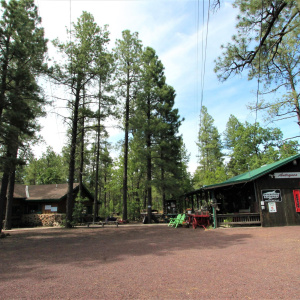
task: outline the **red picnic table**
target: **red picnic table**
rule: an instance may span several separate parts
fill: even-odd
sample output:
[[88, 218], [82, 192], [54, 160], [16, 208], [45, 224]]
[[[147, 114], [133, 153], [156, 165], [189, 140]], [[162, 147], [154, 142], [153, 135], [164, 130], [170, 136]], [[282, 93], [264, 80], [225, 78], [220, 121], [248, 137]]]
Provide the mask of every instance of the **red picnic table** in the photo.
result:
[[210, 216], [209, 214], [202, 215], [194, 214], [187, 214], [188, 219], [187, 222], [188, 224], [192, 224], [193, 228], [195, 229], [198, 227], [196, 226], [202, 227], [206, 229], [206, 227], [210, 225], [210, 224], [209, 220]]

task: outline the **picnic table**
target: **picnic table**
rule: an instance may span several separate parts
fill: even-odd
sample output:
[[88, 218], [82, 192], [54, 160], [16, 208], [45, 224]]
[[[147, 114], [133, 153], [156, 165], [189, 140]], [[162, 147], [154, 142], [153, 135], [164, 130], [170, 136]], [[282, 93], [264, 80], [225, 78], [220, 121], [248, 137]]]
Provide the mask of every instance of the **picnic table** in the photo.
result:
[[[155, 210], [152, 210], [151, 219], [152, 220], [156, 223], [159, 223], [159, 220], [162, 216], [163, 215], [159, 213]], [[148, 218], [148, 213], [145, 211], [144, 211], [140, 213], [142, 219], [142, 223], [144, 224], [148, 222], [147, 216]]]
[[89, 222], [87, 222], [87, 227], [90, 227], [90, 225], [102, 225], [100, 226], [105, 227], [103, 226], [107, 224], [110, 225], [116, 225], [117, 228], [118, 226], [118, 221], [116, 220], [107, 220], [105, 221]]
[[206, 229], [206, 227], [210, 225], [210, 224], [209, 220], [210, 216], [209, 214], [187, 214], [187, 223], [192, 225], [195, 230], [198, 227], [196, 226], [202, 227]]

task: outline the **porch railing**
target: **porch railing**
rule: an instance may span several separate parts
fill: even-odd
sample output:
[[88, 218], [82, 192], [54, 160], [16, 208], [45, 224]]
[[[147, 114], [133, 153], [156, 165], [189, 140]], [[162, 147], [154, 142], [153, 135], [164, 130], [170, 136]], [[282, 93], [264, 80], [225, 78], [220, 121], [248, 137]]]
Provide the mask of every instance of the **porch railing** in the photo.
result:
[[257, 224], [261, 224], [260, 215], [259, 213], [233, 213], [231, 214], [217, 214], [217, 226], [228, 225], [238, 225]]

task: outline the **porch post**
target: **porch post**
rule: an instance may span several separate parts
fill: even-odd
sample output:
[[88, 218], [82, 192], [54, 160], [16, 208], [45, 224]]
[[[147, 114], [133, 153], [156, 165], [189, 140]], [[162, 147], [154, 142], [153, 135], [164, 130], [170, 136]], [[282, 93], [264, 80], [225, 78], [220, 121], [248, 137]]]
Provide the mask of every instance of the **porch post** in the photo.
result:
[[192, 212], [194, 212], [194, 194], [192, 194], [191, 199], [192, 205], [191, 210], [192, 208]]
[[217, 202], [214, 196], [214, 190], [212, 190], [211, 194], [212, 198], [213, 206], [212, 204], [213, 210], [213, 215], [214, 229], [218, 228], [217, 227], [217, 223], [216, 208], [216, 204], [217, 206], [216, 202]]
[[253, 181], [254, 189], [255, 200], [257, 203], [260, 215], [261, 228], [262, 226], [263, 228], [263, 212], [261, 208], [261, 203], [259, 202], [258, 193], [259, 191], [257, 190], [257, 186], [255, 181]]

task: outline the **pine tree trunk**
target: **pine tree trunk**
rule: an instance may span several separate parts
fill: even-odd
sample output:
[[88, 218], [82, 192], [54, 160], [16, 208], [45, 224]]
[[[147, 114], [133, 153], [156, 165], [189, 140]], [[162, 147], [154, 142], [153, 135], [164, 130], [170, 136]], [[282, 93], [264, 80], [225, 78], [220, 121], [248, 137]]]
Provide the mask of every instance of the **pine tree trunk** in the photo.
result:
[[[81, 131], [81, 141], [80, 158], [79, 176], [79, 194], [82, 199], [83, 195], [83, 180], [84, 162], [84, 128], [82, 128]], [[83, 125], [84, 123], [81, 125]]]
[[[10, 177], [11, 177], [12, 183], [14, 185], [14, 178], [10, 176], [11, 172], [15, 170], [15, 162], [12, 161], [17, 157], [18, 146], [18, 142], [16, 141], [16, 137], [11, 136], [10, 140], [11, 142], [9, 143], [6, 154], [6, 158], [4, 163], [4, 167], [2, 181], [0, 193], [0, 235], [1, 233], [3, 228], [4, 206], [4, 205], [7, 200], [7, 191], [9, 183]], [[6, 212], [7, 217], [10, 219], [11, 213], [8, 211], [8, 215]], [[6, 211], [11, 209], [6, 204]], [[14, 186], [9, 191], [13, 193]], [[12, 205], [12, 201], [10, 201], [9, 205]], [[4, 221], [7, 222], [11, 220], [9, 220]]]
[[146, 209], [147, 205], [147, 190], [145, 190], [144, 193], [143, 205], [143, 209]]
[[152, 189], [151, 185], [152, 177], [152, 167], [151, 148], [151, 141], [150, 124], [151, 112], [150, 101], [150, 97], [148, 97], [147, 104], [148, 108], [147, 115], [147, 120], [148, 126], [146, 139], [147, 155], [147, 206], [148, 224], [152, 223], [151, 222], [152, 216]]
[[148, 154], [147, 157], [147, 209], [148, 221], [149, 225], [151, 223], [152, 213], [152, 195], [151, 178], [152, 171], [151, 166], [151, 155]]
[[128, 180], [127, 176], [128, 168], [128, 150], [129, 130], [129, 100], [130, 102], [129, 95], [129, 70], [127, 73], [127, 91], [125, 109], [125, 131], [124, 152], [124, 163], [123, 184], [123, 220], [127, 220], [127, 200]]
[[98, 217], [98, 197], [99, 184], [98, 182], [99, 178], [99, 174], [100, 154], [100, 137], [101, 131], [100, 127], [101, 123], [100, 119], [101, 101], [101, 82], [100, 80], [99, 95], [99, 99], [98, 108], [99, 114], [98, 118], [97, 131], [97, 135], [96, 154], [96, 161], [95, 180], [95, 184], [94, 203], [94, 207], [93, 222], [95, 222], [97, 217]]
[[[163, 167], [161, 167], [161, 182], [162, 196], [163, 204], [163, 208], [165, 211], [166, 203], [166, 198], [165, 185], [165, 181], [164, 183], [165, 179], [165, 172]], [[163, 157], [161, 154], [161, 159], [163, 159]]]
[[0, 194], [0, 234], [2, 233], [3, 225], [4, 209], [4, 205], [6, 201], [7, 190], [9, 179], [9, 173], [6, 171], [4, 171], [2, 178]]
[[94, 205], [93, 212], [94, 210], [93, 217], [93, 222], [95, 222], [98, 216], [98, 199], [99, 181], [98, 183], [99, 175], [99, 159], [100, 155], [99, 154], [99, 150], [100, 144], [99, 146], [100, 140], [100, 134], [101, 133], [97, 132], [97, 150], [96, 165], [95, 180], [95, 184], [94, 201]]
[[72, 125], [71, 140], [70, 162], [69, 160], [69, 173], [68, 190], [67, 194], [66, 215], [66, 222], [65, 227], [67, 228], [71, 228], [72, 226], [71, 221], [72, 223], [72, 219], [74, 204], [73, 185], [74, 181], [75, 163], [76, 146], [77, 136], [78, 118], [78, 114], [80, 99], [80, 83], [78, 79], [75, 101], [74, 106]]
[[12, 227], [12, 213], [13, 199], [15, 180], [15, 165], [14, 165], [9, 177], [9, 180], [8, 195], [6, 208], [5, 221], [4, 227], [6, 230], [10, 230]]
[[10, 36], [7, 41], [5, 43], [5, 48], [7, 51], [5, 57], [4, 55], [4, 60], [2, 63], [1, 78], [1, 82], [0, 101], [0, 125], [2, 120], [2, 115], [5, 104], [5, 95], [7, 88], [7, 75], [9, 59], [8, 57], [10, 41]]
[[[85, 124], [85, 120], [84, 115], [83, 116], [82, 114], [81, 123], [81, 144], [80, 155], [80, 159], [79, 178], [79, 194], [82, 199], [83, 195], [83, 191], [82, 193], [83, 187], [83, 181], [84, 163], [84, 143], [85, 127], [84, 129]], [[83, 114], [84, 114], [85, 93], [85, 90], [83, 90]]]
[[107, 174], [105, 171], [104, 180], [104, 203], [106, 206], [107, 198], [107, 193], [106, 189], [107, 179]]
[[8, 195], [6, 207], [5, 222], [4, 227], [5, 229], [10, 230], [12, 226], [12, 222], [11, 220], [12, 214], [13, 198], [15, 182], [15, 178], [16, 162], [18, 150], [18, 137], [12, 137], [11, 141], [8, 147], [8, 151], [9, 155], [11, 158], [11, 160], [8, 171], [9, 175]]

